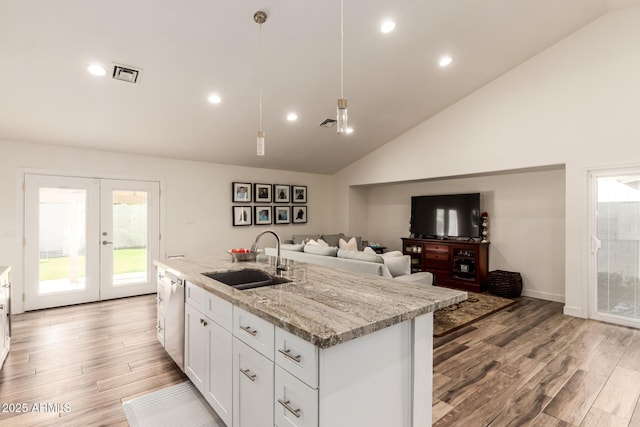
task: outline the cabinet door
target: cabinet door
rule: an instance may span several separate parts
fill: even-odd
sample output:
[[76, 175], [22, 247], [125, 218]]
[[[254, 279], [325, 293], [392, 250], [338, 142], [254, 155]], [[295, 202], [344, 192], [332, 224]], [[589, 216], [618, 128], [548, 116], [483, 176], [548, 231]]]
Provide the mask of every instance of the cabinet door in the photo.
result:
[[273, 362], [234, 337], [233, 342], [233, 382], [234, 406], [233, 427], [261, 427], [274, 425], [273, 401], [274, 381], [274, 366]]
[[232, 383], [233, 378], [232, 374], [233, 362], [232, 343], [233, 341], [232, 334], [214, 321], [208, 321], [206, 328], [208, 348], [208, 367], [206, 375], [206, 391], [204, 395], [207, 401], [227, 426], [232, 426]]
[[198, 390], [204, 393], [205, 389], [205, 385], [206, 371], [208, 362], [207, 357], [207, 321], [204, 315], [190, 305], [185, 303], [185, 373], [191, 380]]

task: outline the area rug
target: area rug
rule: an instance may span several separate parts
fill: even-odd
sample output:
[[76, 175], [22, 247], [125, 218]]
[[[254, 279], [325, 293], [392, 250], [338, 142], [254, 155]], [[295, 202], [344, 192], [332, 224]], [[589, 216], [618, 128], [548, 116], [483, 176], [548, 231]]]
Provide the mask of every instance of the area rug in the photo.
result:
[[123, 407], [128, 423], [132, 427], [224, 427], [224, 424], [199, 393], [189, 380], [133, 399], [123, 403]]
[[434, 312], [434, 337], [441, 337], [470, 324], [480, 319], [516, 303], [515, 300], [494, 296], [483, 293], [468, 292], [468, 299], [464, 301]]

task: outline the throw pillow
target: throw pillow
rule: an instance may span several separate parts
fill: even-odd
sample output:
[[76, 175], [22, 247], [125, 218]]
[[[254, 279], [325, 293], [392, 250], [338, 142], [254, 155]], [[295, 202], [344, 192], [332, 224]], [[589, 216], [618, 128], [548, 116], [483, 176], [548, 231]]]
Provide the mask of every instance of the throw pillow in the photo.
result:
[[307, 242], [306, 240], [306, 245], [320, 246], [320, 245], [316, 240], [310, 239]]
[[320, 237], [317, 241], [317, 244], [324, 247], [329, 247], [330, 245], [325, 241], [321, 238]]
[[291, 251], [302, 252], [304, 247], [304, 245], [302, 244], [282, 244], [281, 246], [281, 250], [287, 250]]
[[364, 253], [372, 254], [373, 255], [377, 255], [377, 254], [372, 248], [367, 246], [363, 250]]
[[312, 254], [327, 256], [336, 256], [339, 248], [331, 247], [325, 247], [318, 245], [310, 245], [308, 244], [304, 246], [304, 252]]
[[339, 240], [339, 249], [343, 250], [358, 251], [358, 249], [357, 242], [355, 237], [352, 237], [348, 242], [341, 238]]
[[299, 235], [293, 234], [292, 239], [294, 244], [303, 244], [307, 242], [307, 241], [311, 239], [316, 240], [320, 238], [320, 234], [297, 234]]

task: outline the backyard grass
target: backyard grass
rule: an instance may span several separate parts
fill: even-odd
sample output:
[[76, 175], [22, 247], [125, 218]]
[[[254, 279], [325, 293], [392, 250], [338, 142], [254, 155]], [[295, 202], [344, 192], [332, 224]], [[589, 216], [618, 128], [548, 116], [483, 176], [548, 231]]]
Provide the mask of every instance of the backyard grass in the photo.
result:
[[[119, 274], [143, 271], [146, 271], [147, 263], [147, 252], [146, 248], [135, 248], [133, 249], [117, 249], [113, 251], [114, 270], [113, 274]], [[40, 259], [40, 281], [62, 279], [69, 277], [70, 267], [70, 261], [69, 257], [59, 257], [59, 258]], [[78, 277], [85, 277], [84, 266], [85, 259], [83, 255], [76, 260], [80, 269], [78, 273]]]

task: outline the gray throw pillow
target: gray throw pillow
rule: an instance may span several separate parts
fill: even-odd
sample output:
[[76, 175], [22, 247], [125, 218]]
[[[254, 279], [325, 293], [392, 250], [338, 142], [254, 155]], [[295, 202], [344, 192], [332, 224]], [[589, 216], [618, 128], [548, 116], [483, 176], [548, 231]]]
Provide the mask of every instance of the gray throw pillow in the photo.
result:
[[322, 235], [322, 239], [330, 246], [337, 247], [339, 246], [339, 240], [340, 238], [344, 238], [344, 234], [340, 233], [338, 234], [326, 234]]

